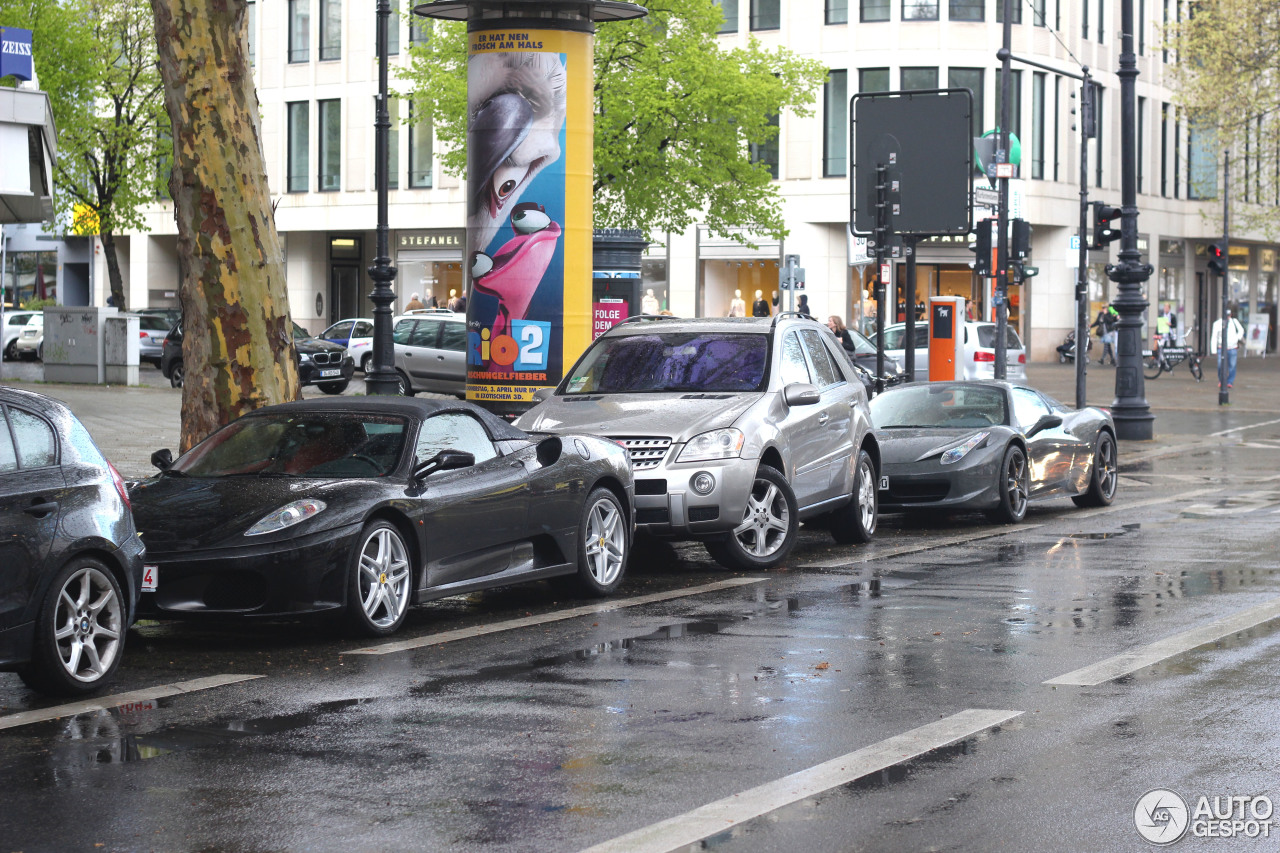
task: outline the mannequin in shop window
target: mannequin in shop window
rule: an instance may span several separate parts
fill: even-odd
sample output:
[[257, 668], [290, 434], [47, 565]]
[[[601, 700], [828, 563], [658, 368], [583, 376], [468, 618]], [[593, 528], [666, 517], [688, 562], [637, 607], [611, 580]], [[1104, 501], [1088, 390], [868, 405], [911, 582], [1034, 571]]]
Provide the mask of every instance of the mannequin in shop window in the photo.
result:
[[449, 299], [447, 305], [448, 309], [456, 313], [462, 312], [463, 300], [459, 297], [456, 289], [450, 289], [449, 294]]
[[735, 290], [733, 299], [731, 300], [727, 316], [730, 317], [746, 317], [746, 305], [741, 295], [741, 290]]
[[642, 298], [642, 313], [649, 315], [654, 315], [658, 313], [660, 309], [659, 303], [654, 294], [654, 290], [651, 288], [646, 290], [645, 294]]
[[770, 316], [770, 310], [769, 303], [763, 298], [763, 294], [761, 290], [755, 290], [755, 299], [752, 306], [752, 317], [766, 317]]

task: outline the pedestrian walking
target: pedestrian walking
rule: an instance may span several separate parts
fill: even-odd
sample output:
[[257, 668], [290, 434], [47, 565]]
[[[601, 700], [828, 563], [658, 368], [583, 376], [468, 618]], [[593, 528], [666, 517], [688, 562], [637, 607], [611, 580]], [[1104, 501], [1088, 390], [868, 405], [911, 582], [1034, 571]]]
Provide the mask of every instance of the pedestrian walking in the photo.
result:
[[[1219, 356], [1218, 361], [1218, 367], [1219, 389], [1225, 379], [1227, 388], [1233, 387], [1237, 366], [1238, 350], [1240, 342], [1244, 339], [1245, 330], [1229, 309], [1225, 314], [1228, 322], [1226, 333], [1226, 347], [1225, 358]], [[1221, 318], [1213, 323], [1210, 338], [1210, 353], [1216, 355], [1222, 343], [1223, 328]]]
[[798, 303], [796, 307], [796, 312], [803, 316], [812, 318], [810, 311], [806, 294], [800, 294], [798, 297]]
[[405, 307], [406, 312], [414, 310], [422, 309], [425, 307], [420, 298], [420, 294], [415, 292], [411, 294], [410, 300]]
[[1096, 329], [1103, 346], [1099, 364], [1106, 364], [1109, 355], [1112, 366], [1116, 365], [1115, 348], [1119, 315], [1114, 306], [1110, 305], [1100, 311], [1089, 328]]

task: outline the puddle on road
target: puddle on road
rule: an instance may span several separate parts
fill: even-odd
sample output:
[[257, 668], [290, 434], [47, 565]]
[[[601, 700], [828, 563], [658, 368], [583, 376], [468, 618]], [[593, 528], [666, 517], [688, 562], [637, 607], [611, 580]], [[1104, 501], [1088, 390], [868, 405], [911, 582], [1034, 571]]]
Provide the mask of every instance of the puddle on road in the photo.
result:
[[1142, 525], [1138, 523], [1124, 524], [1119, 531], [1113, 531], [1089, 533], [1077, 533], [1069, 534], [1064, 538], [1076, 540], [1106, 540], [1119, 538], [1140, 531]]

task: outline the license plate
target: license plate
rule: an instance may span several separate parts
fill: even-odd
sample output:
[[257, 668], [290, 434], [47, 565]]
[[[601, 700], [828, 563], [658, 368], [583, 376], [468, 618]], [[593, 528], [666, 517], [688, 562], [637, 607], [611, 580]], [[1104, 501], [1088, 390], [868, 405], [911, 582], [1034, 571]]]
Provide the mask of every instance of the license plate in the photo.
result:
[[158, 580], [158, 566], [154, 565], [144, 565], [144, 569], [142, 583], [142, 591], [156, 591]]
[[336, 377], [341, 375], [341, 368], [336, 368], [334, 369], [326, 369], [319, 372], [320, 378]]

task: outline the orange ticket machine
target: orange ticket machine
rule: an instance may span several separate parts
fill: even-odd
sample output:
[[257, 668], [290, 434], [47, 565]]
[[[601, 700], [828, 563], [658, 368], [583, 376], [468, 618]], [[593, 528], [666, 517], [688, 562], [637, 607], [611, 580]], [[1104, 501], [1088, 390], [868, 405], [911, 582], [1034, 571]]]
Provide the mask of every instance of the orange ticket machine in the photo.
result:
[[965, 311], [965, 298], [957, 296], [934, 296], [929, 299], [929, 381], [950, 381], [963, 377], [962, 361]]

